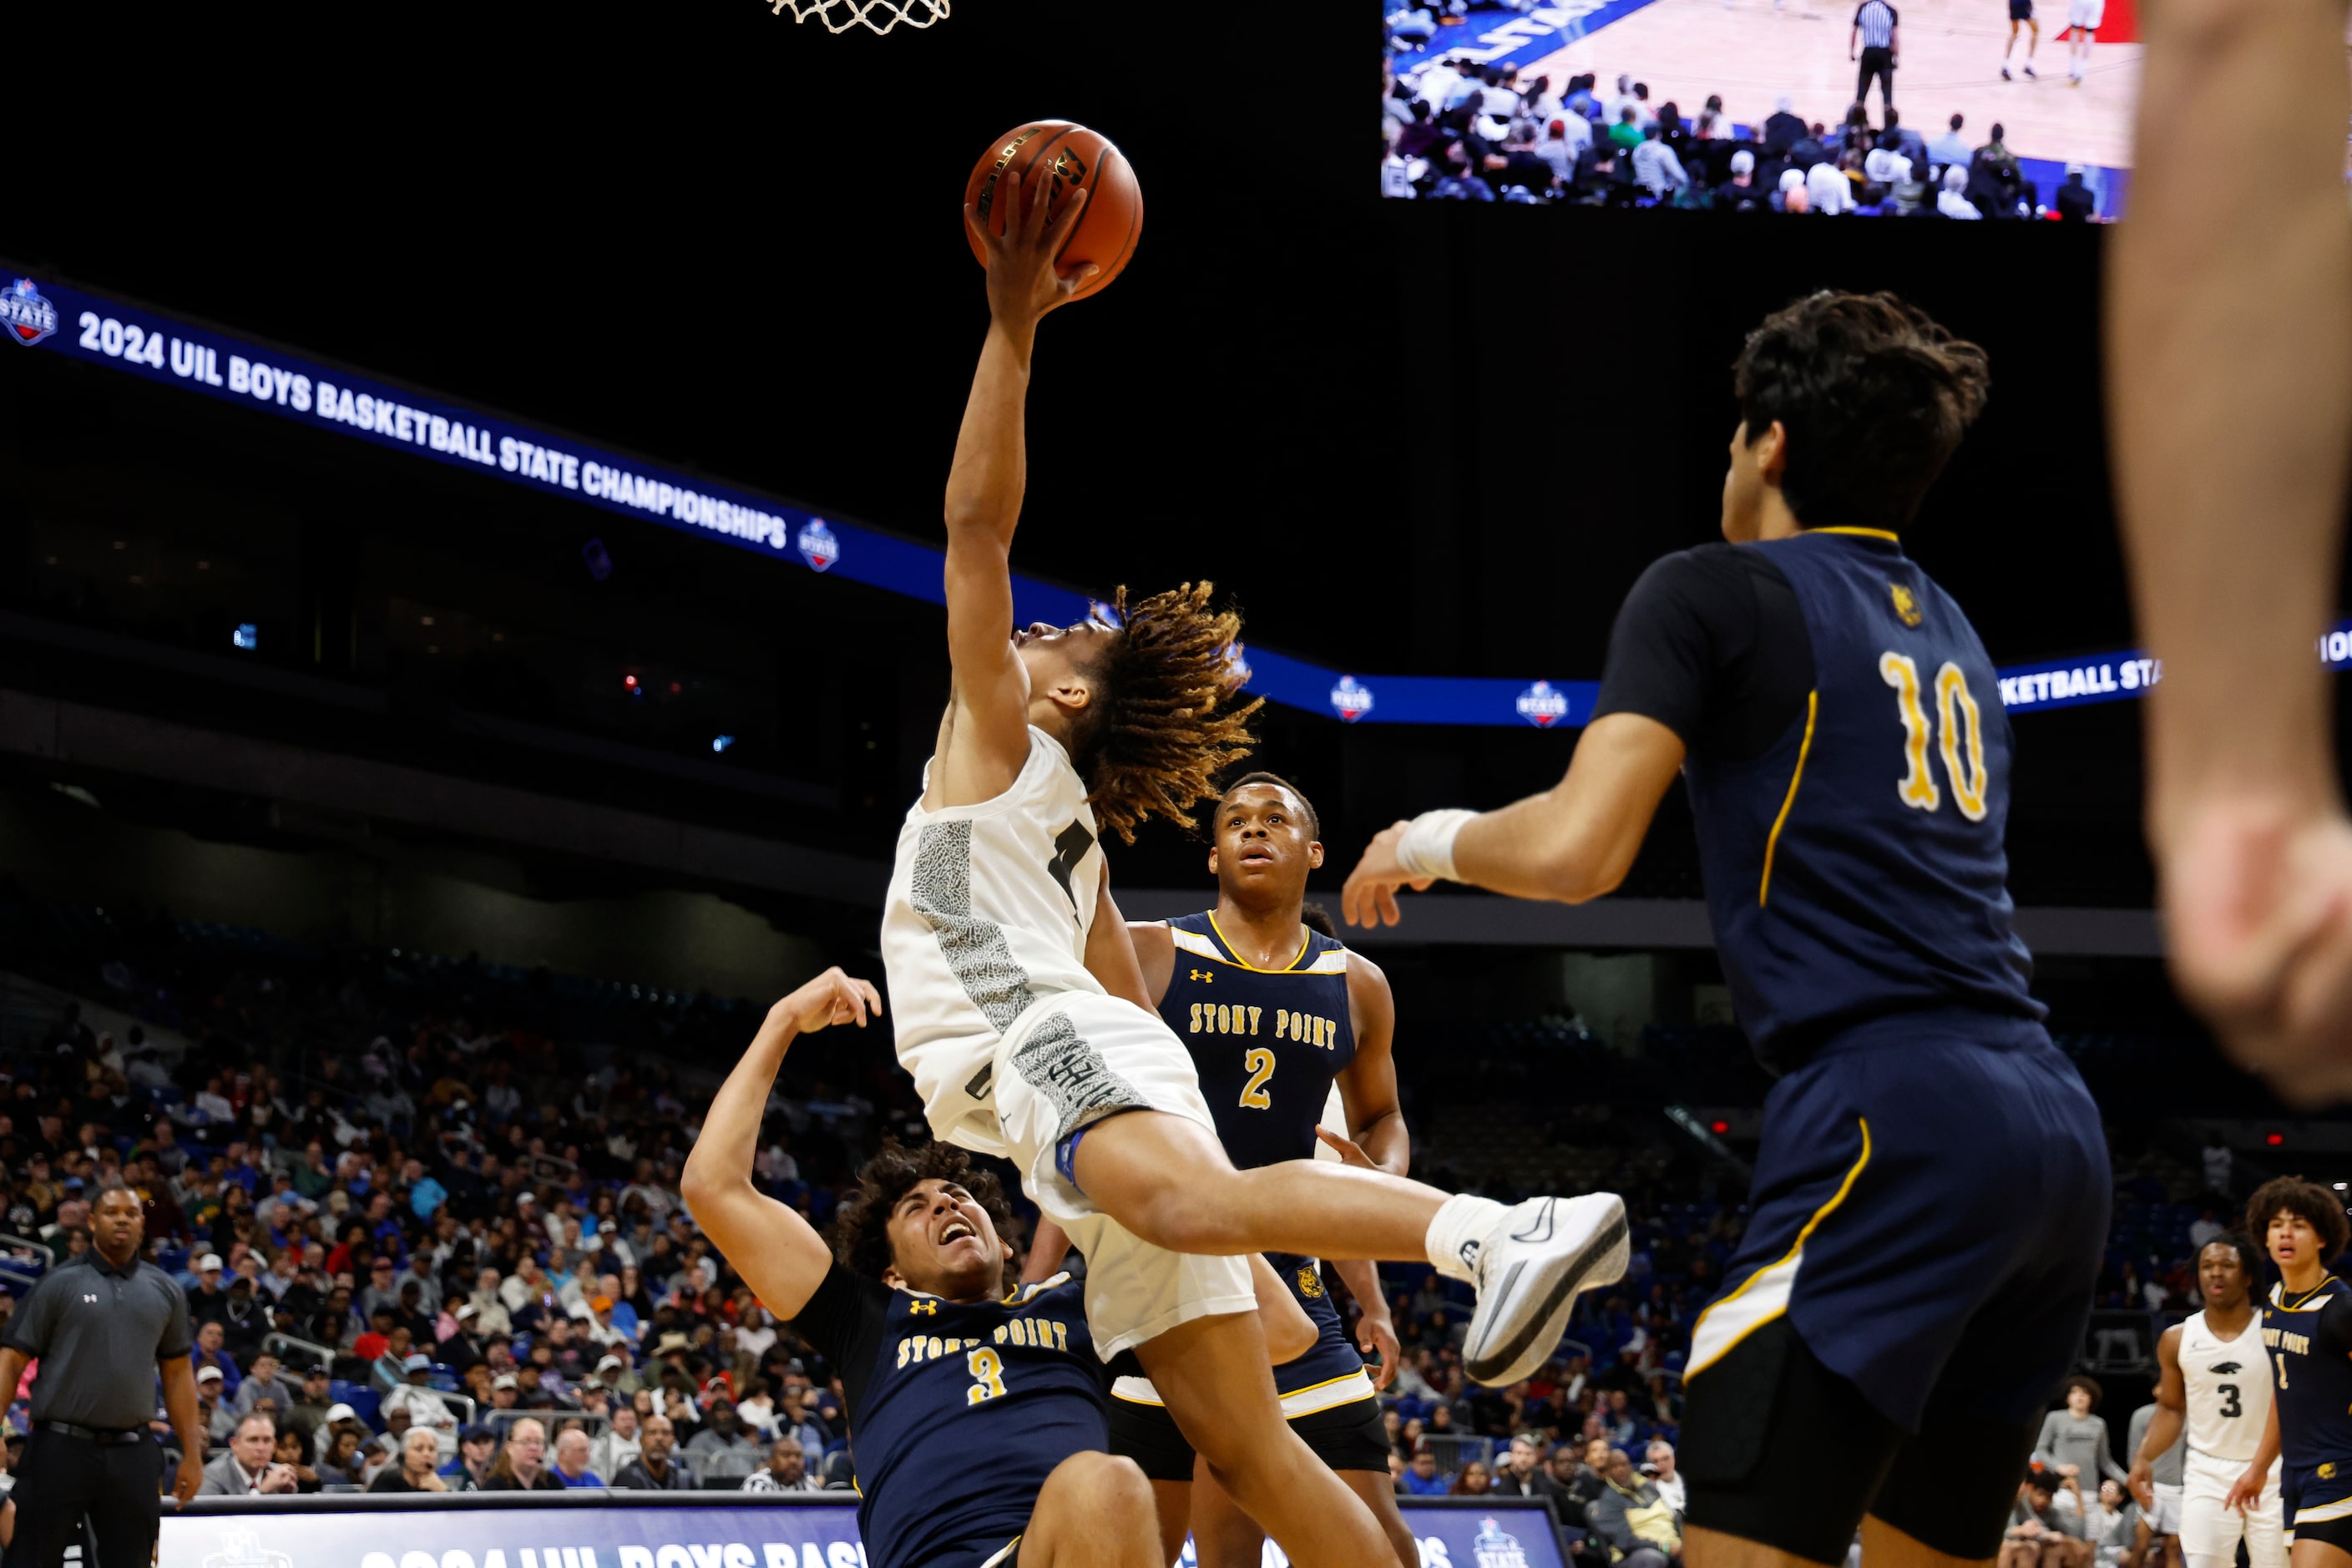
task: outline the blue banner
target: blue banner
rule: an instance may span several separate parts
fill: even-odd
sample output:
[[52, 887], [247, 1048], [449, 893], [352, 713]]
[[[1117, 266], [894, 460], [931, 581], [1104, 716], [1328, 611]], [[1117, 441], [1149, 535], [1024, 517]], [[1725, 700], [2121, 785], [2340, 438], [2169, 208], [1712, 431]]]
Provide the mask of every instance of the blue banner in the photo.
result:
[[[292, 353], [71, 287], [19, 276], [0, 289], [0, 331], [24, 347], [101, 365], [615, 513], [642, 520], [932, 604], [943, 604], [943, 551], [777, 498], [709, 479]], [[1250, 689], [1277, 703], [1355, 722], [1579, 729], [1591, 719], [1597, 681], [1349, 674], [1265, 648], [1239, 649]], [[2002, 701], [2014, 711], [2138, 698], [2161, 674], [2154, 660], [2126, 650], [2000, 669]], [[1013, 574], [1015, 623], [1069, 624], [1103, 612], [1102, 604], [1074, 589]], [[2331, 669], [2352, 664], [2352, 620], [2321, 639], [2320, 654]], [[1591, 5], [1561, 23], [1591, 23], [1609, 7]]]
[[[410, 1497], [327, 1511], [316, 1505], [347, 1499], [236, 1500], [233, 1511], [197, 1509], [163, 1518], [157, 1568], [869, 1568], [857, 1535], [856, 1505], [735, 1495], [708, 1506], [675, 1505], [646, 1494], [530, 1494], [499, 1507], [485, 1493], [450, 1499]], [[1401, 1498], [1402, 1512], [1420, 1545], [1422, 1568], [1565, 1568], [1550, 1514], [1539, 1502], [1496, 1497], [1477, 1507], [1433, 1506]], [[1269, 1542], [1263, 1560], [1267, 1568], [1286, 1568], [1288, 1558]], [[573, 1506], [530, 1506], [539, 1496]], [[1181, 1563], [1195, 1562], [1188, 1541]], [[353, 1495], [353, 1505], [378, 1501]]]

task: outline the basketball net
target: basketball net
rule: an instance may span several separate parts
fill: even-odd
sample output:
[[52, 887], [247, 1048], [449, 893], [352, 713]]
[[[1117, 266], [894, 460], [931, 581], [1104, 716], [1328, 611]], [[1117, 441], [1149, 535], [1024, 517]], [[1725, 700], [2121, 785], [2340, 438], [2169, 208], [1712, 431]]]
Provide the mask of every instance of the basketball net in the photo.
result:
[[861, 24], [877, 34], [887, 34], [901, 23], [914, 28], [926, 28], [949, 16], [950, 0], [771, 0], [772, 13], [780, 16], [789, 9], [797, 24], [814, 18], [824, 24], [829, 32], [838, 34]]

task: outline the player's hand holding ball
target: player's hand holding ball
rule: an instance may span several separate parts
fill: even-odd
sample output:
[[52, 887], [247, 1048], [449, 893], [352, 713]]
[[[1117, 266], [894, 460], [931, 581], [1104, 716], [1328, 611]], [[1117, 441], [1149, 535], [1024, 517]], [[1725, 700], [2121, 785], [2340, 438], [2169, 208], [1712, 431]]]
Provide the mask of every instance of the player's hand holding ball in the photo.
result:
[[1141, 224], [1141, 197], [1132, 169], [1116, 146], [1097, 132], [1063, 121], [1039, 121], [1008, 132], [976, 164], [968, 182], [964, 205], [967, 235], [976, 257], [987, 268], [991, 309], [999, 321], [1029, 324], [1057, 307], [1101, 289], [1116, 277], [1134, 252]]
[[772, 1005], [770, 1021], [789, 1026], [797, 1034], [814, 1033], [833, 1025], [854, 1023], [865, 1028], [869, 1015], [878, 1017], [884, 1010], [877, 991], [870, 982], [847, 976], [838, 966], [831, 967]]

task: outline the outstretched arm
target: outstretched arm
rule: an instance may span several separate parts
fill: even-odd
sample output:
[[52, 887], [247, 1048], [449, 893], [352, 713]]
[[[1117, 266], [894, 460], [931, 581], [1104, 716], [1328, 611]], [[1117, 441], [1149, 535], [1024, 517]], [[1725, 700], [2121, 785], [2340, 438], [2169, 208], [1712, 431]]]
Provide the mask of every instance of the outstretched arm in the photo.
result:
[[1085, 205], [1085, 192], [1075, 192], [1057, 218], [1047, 224], [1051, 169], [1041, 165], [1025, 184], [1007, 183], [1003, 200], [984, 221], [968, 205], [965, 217], [986, 248], [991, 320], [963, 417], [945, 497], [946, 552], [945, 591], [954, 693], [949, 743], [941, 749], [933, 783], [947, 805], [991, 800], [1009, 786], [1027, 756], [1027, 680], [1011, 644], [1013, 611], [1008, 557], [1025, 489], [1025, 398], [1037, 321], [1066, 300], [1095, 269], [1090, 266], [1063, 279], [1053, 263]]
[[[2313, 647], [2335, 615], [2352, 410], [2352, 219], [2344, 196], [2344, 131], [2348, 110], [2343, 0], [2169, 0], [2144, 9], [2147, 49], [2130, 218], [2111, 245], [2106, 336], [2119, 500], [2140, 629], [2163, 670], [2149, 704], [2147, 832], [2159, 867], [2171, 963], [2181, 989], [2244, 1062], [2266, 1071], [2282, 1092], [2306, 1101], [2352, 1090], [2345, 1062], [2352, 1043], [2352, 848], [2333, 756], [2329, 684]], [[2271, 150], [2261, 178], [2246, 180], [2208, 127], [2226, 119], [2237, 138]]]
[[1396, 924], [1401, 918], [1394, 894], [1401, 886], [1424, 889], [1439, 875], [1520, 898], [1580, 903], [1612, 891], [1629, 872], [1659, 802], [1685, 760], [1685, 744], [1673, 729], [1643, 714], [1616, 711], [1587, 727], [1560, 785], [1496, 811], [1432, 821], [1451, 814], [1429, 814], [1408, 844], [1408, 823], [1398, 822], [1376, 837], [1346, 882], [1342, 897], [1343, 916], [1351, 925]]
[[751, 1181], [761, 1125], [774, 1079], [793, 1039], [835, 1024], [854, 1022], [861, 1028], [883, 1008], [873, 984], [848, 977], [837, 967], [829, 969], [772, 1006], [750, 1047], [714, 1098], [683, 1173], [680, 1190], [694, 1220], [779, 1321], [795, 1319], [823, 1282], [833, 1263], [829, 1247], [797, 1211], [757, 1191]]

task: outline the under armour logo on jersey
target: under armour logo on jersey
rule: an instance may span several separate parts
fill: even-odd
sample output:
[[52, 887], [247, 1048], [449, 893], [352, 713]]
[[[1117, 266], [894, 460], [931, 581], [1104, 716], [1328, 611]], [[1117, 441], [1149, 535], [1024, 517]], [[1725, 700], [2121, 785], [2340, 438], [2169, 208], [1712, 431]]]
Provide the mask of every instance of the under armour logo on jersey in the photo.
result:
[[912, 1303], [909, 1310], [911, 1314], [936, 1315], [937, 1302], [929, 1300], [918, 1300]]
[[2238, 1373], [2242, 1370], [2242, 1363], [2234, 1362], [2228, 1362], [2212, 1366], [2210, 1370], [2214, 1374], [2225, 1375]]
[[1190, 978], [1193, 981], [1204, 984], [1209, 984], [1213, 982], [1214, 975], [1213, 972], [1206, 972], [1197, 969], [1193, 969], [1189, 972]]
[[1538, 1214], [1525, 1230], [1514, 1234], [1513, 1239], [1521, 1242], [1539, 1244], [1550, 1240], [1554, 1221], [1555, 1199], [1546, 1198]]

